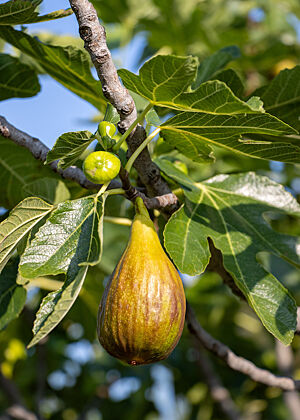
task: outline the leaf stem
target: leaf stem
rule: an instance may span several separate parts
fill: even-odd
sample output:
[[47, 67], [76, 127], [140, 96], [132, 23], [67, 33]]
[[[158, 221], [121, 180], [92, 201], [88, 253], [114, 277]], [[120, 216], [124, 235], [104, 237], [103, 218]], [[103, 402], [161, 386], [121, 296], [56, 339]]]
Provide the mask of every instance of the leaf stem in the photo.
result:
[[130, 126], [126, 132], [119, 138], [118, 142], [114, 145], [113, 150], [114, 152], [118, 152], [121, 146], [127, 138], [132, 131], [137, 125], [139, 123], [143, 121], [146, 115], [152, 107], [153, 105], [150, 103], [149, 103], [144, 110]]
[[97, 198], [103, 194], [106, 190], [110, 182], [109, 180], [108, 182], [104, 183], [100, 189], [97, 193], [95, 198], [97, 201]]
[[132, 220], [127, 218], [123, 218], [115, 217], [104, 216], [104, 222], [108, 222], [112, 224], [120, 225], [125, 226], [131, 226], [132, 224]]
[[125, 170], [129, 173], [134, 162], [139, 155], [143, 150], [151, 141], [160, 131], [160, 127], [159, 127], [155, 129], [143, 142], [135, 151], [131, 156], [128, 161], [125, 167]]
[[27, 283], [25, 287], [27, 288], [34, 287], [38, 287], [44, 290], [54, 291], [59, 289], [62, 287], [63, 283], [62, 281], [55, 280], [45, 277], [38, 277], [36, 278], [31, 280]]
[[125, 194], [125, 190], [121, 188], [114, 188], [116, 189], [112, 189], [108, 191], [104, 194], [106, 194], [106, 196], [113, 195], [121, 194]]

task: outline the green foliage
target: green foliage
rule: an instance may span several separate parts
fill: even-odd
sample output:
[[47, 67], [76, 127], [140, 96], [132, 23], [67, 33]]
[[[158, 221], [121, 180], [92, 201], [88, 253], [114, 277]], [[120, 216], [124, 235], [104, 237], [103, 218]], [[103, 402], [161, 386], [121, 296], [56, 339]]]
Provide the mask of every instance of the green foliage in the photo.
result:
[[60, 10], [41, 16], [35, 11], [37, 7], [43, 0], [11, 0], [7, 2], [0, 5], [0, 25], [10, 25], [27, 24], [47, 21], [62, 18], [68, 16], [72, 13], [72, 9]]
[[89, 62], [86, 56], [82, 51], [71, 46], [63, 48], [64, 47], [53, 46], [42, 43], [35, 38], [21, 31], [16, 30], [9, 26], [2, 26], [0, 29], [0, 38], [1, 38], [32, 58], [50, 75], [56, 80], [71, 91], [92, 104], [100, 111], [107, 102], [102, 95], [100, 82], [96, 81], [91, 74]]
[[9, 215], [0, 225], [0, 271], [1, 271], [20, 242], [25, 239], [31, 231], [33, 227], [39, 223], [51, 210], [52, 206], [48, 204], [39, 198], [27, 198], [18, 204]]
[[0, 205], [8, 209], [12, 208], [29, 195], [26, 189], [28, 184], [45, 177], [57, 179], [59, 178], [48, 168], [44, 166], [32, 156], [30, 152], [24, 148], [20, 147], [11, 141], [0, 136], [0, 145], [1, 149], [0, 162]]
[[[284, 124], [269, 114], [264, 113], [263, 104], [257, 97], [252, 97], [247, 103], [237, 98], [225, 83], [217, 81], [211, 81], [203, 83], [193, 92], [188, 89], [196, 77], [197, 61], [192, 58], [183, 58], [168, 56], [158, 56], [148, 61], [141, 69], [138, 76], [126, 70], [120, 70], [119, 73], [126, 87], [149, 100], [153, 105], [171, 108], [185, 112], [180, 113], [166, 121], [162, 126], [162, 137], [188, 157], [199, 162], [210, 160], [212, 148], [206, 144], [218, 145], [250, 156], [287, 162], [300, 162], [299, 147], [288, 143], [289, 139], [286, 139], [287, 144], [276, 141], [271, 142], [268, 136], [265, 142], [261, 134], [277, 136], [297, 133], [294, 129]], [[260, 134], [260, 141], [242, 139], [243, 135]], [[212, 67], [214, 60], [205, 67], [213, 74]], [[287, 90], [286, 96], [294, 98], [294, 92]], [[286, 70], [285, 75], [286, 84], [290, 77], [290, 73]], [[202, 72], [206, 71], [203, 65]], [[297, 97], [292, 102], [297, 102]]]
[[37, 343], [50, 333], [63, 318], [69, 310], [78, 296], [84, 281], [88, 267], [77, 268], [76, 263], [72, 262], [68, 271], [66, 279], [62, 288], [54, 292], [49, 293], [43, 300], [37, 313], [33, 328], [33, 332], [34, 336], [28, 345], [29, 348]]
[[276, 233], [267, 225], [263, 217], [264, 213], [276, 209], [300, 216], [300, 206], [282, 187], [265, 177], [260, 177], [251, 172], [240, 175], [220, 175], [201, 183], [194, 184], [192, 180], [186, 181], [186, 176], [182, 177], [181, 173], [173, 167], [170, 171], [170, 161], [160, 167], [172, 178], [175, 172], [174, 178], [191, 190], [185, 190], [185, 206], [172, 215], [165, 228], [165, 246], [180, 271], [192, 275], [201, 274], [205, 269], [209, 261], [210, 254], [207, 238], [211, 238], [217, 249], [222, 251], [224, 268], [232, 275], [237, 285], [262, 321], [266, 328], [285, 344], [289, 344], [293, 338], [296, 325], [296, 305], [288, 292], [274, 276], [266, 272], [257, 261], [257, 254], [263, 251], [272, 253], [293, 263], [300, 267], [299, 255], [297, 255], [297, 238]]
[[298, 109], [300, 101], [300, 66], [296, 66], [289, 70], [287, 69], [282, 71], [273, 79], [269, 85], [263, 87], [261, 95], [266, 111], [274, 115], [289, 124], [293, 126], [296, 130], [300, 130], [300, 121], [298, 113]]
[[81, 199], [66, 202], [59, 204], [45, 224], [41, 228], [31, 243], [26, 249], [20, 261], [20, 272], [23, 277], [30, 278], [34, 278], [38, 276], [53, 275], [61, 273], [67, 273], [70, 264], [75, 265], [95, 265], [100, 261], [102, 250], [102, 235], [103, 213], [104, 200], [93, 197], [86, 197]]
[[26, 299], [26, 291], [24, 287], [16, 282], [16, 278], [18, 270], [18, 261], [16, 260], [8, 264], [0, 275], [0, 330], [4, 329], [12, 320], [19, 316], [20, 313], [24, 306]]
[[37, 75], [30, 67], [22, 63], [18, 59], [7, 54], [0, 53], [0, 100], [3, 100], [14, 97], [28, 97], [36, 95], [40, 91], [40, 87]]
[[47, 158], [46, 163], [50, 163], [58, 159], [59, 159], [58, 166], [59, 168], [64, 169], [71, 165], [76, 163], [82, 154], [95, 138], [89, 131], [81, 131], [79, 132], [71, 132], [62, 134], [57, 140], [51, 151], [47, 154]]
[[[137, 75], [125, 69], [118, 70], [123, 83], [132, 94], [139, 115], [150, 103], [152, 107], [145, 117], [147, 135], [159, 126], [160, 138], [149, 143], [149, 152], [182, 205], [168, 220], [156, 211], [152, 215], [166, 249], [179, 271], [191, 276], [185, 284], [186, 295], [202, 325], [214, 336], [257, 365], [277, 373], [272, 336], [299, 351], [300, 341], [294, 334], [296, 323], [296, 306], [299, 302], [299, 225], [300, 207], [298, 202], [300, 171], [300, 150], [299, 144], [300, 84], [299, 45], [290, 17], [300, 15], [299, 1], [295, 0], [276, 0], [262, 4], [264, 15], [262, 21], [255, 21], [252, 16], [253, 2], [174, 0], [110, 0], [92, 0], [108, 33], [109, 46], [124, 46], [137, 34], [148, 34], [144, 50], [134, 58], [142, 64]], [[128, 241], [130, 221], [134, 213], [131, 203], [121, 195], [97, 194], [55, 174], [47, 165], [57, 160], [59, 171], [78, 164], [97, 135], [96, 122], [94, 130], [62, 133], [48, 154], [46, 165], [34, 159], [30, 152], [4, 137], [0, 137], [0, 205], [4, 207], [0, 225], [0, 359], [2, 373], [16, 382], [30, 408], [35, 409], [36, 371], [41, 375], [45, 391], [37, 411], [43, 418], [72, 420], [82, 414], [89, 420], [100, 410], [103, 418], [118, 419], [122, 416], [130, 420], [157, 418], [160, 406], [155, 397], [158, 387], [154, 369], [150, 367], [132, 369], [117, 363], [95, 343], [97, 309], [104, 287]], [[0, 4], [0, 99], [32, 97], [39, 92], [38, 74], [47, 74], [100, 111], [102, 120], [117, 125], [121, 118], [102, 94], [100, 82], [92, 76], [90, 59], [78, 39], [54, 34], [39, 33], [38, 37], [29, 36], [24, 25], [69, 16], [71, 9], [38, 15], [39, 0], [15, 0]], [[201, 356], [186, 331], [176, 349], [164, 364], [170, 377], [169, 387], [175, 412], [183, 410], [182, 419], [223, 420], [224, 415], [212, 399], [200, 370], [195, 369]], [[254, 415], [263, 420], [287, 420], [289, 414], [284, 404], [281, 391], [254, 383], [242, 375], [217, 364], [214, 367], [240, 409], [249, 416]], [[211, 254], [210, 242], [221, 252], [224, 266], [247, 301], [238, 302], [218, 276], [207, 269]], [[129, 377], [138, 381], [138, 389], [119, 402], [113, 401], [113, 385]], [[81, 364], [70, 356], [69, 346], [77, 344], [87, 339], [93, 356]], [[61, 389], [55, 389], [48, 374], [58, 371], [71, 381]], [[8, 400], [0, 393], [0, 412], [8, 408]], [[131, 184], [141, 186], [135, 170], [130, 172]], [[118, 155], [123, 163], [127, 148], [122, 146]], [[279, 171], [272, 171], [274, 160], [282, 163]], [[71, 363], [73, 374], [67, 370]]]

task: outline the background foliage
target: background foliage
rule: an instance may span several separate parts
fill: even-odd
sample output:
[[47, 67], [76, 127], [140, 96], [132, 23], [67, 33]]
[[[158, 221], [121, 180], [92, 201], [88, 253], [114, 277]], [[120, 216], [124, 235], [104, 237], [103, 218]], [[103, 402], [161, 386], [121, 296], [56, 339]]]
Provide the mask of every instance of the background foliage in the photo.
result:
[[[299, 129], [299, 65], [299, 30], [300, 6], [297, 0], [261, 2], [246, 1], [148, 0], [107, 1], [93, 0], [99, 15], [107, 30], [109, 47], [123, 49], [135, 39], [142, 39], [138, 56], [131, 59], [140, 65], [155, 54], [192, 55], [197, 59], [154, 58], [136, 75], [126, 70], [119, 71], [125, 85], [134, 92], [138, 109], [143, 109], [144, 99], [151, 101], [162, 120], [172, 111], [175, 116], [163, 124], [162, 139], [149, 147], [161, 170], [174, 188], [183, 187], [187, 210], [180, 209], [170, 220], [165, 231], [165, 245], [180, 270], [194, 277], [184, 276], [187, 297], [203, 326], [215, 337], [258, 365], [278, 373], [273, 336], [268, 332], [248, 305], [234, 297], [216, 273], [201, 271], [207, 263], [208, 252], [193, 262], [194, 233], [199, 230], [198, 237], [214, 236], [206, 220], [214, 220], [215, 239], [225, 255], [224, 264], [239, 273], [239, 261], [231, 261], [230, 246], [236, 247], [238, 257], [243, 261], [243, 248], [255, 229], [256, 237], [245, 276], [255, 270], [273, 290], [277, 286], [274, 308], [258, 314], [269, 331], [288, 344], [294, 328], [295, 305], [284, 288], [289, 290], [299, 305], [299, 274], [289, 262], [298, 263], [289, 235], [299, 235], [300, 229], [295, 216], [299, 213], [300, 174], [299, 165], [299, 138], [293, 129]], [[16, 205], [13, 215], [23, 224], [5, 224], [6, 248], [13, 257], [27, 246], [29, 230], [34, 238], [21, 260], [21, 274], [15, 282], [19, 259], [12, 258], [0, 275], [0, 360], [2, 373], [16, 384], [29, 408], [45, 418], [70, 420], [80, 418], [91, 420], [128, 418], [133, 419], [223, 419], [224, 415], [211, 397], [199, 361], [201, 355], [191, 336], [185, 330], [179, 345], [166, 361], [155, 366], [128, 368], [106, 354], [95, 338], [96, 314], [103, 289], [128, 240], [129, 227], [103, 222], [103, 255], [99, 264], [101, 233], [94, 222], [101, 224], [102, 204], [87, 197], [87, 192], [75, 184], [65, 181], [34, 159], [28, 151], [1, 137], [0, 166], [0, 204], [3, 208], [3, 221]], [[1, 40], [0, 71], [1, 99], [35, 96], [45, 73], [94, 106], [98, 119], [102, 119], [105, 109], [100, 83], [94, 79], [90, 60], [78, 39], [54, 34], [38, 34], [42, 44], [25, 32], [28, 23], [67, 16], [65, 11], [46, 16], [37, 14], [36, 7], [41, 1], [19, 1], [0, 4], [0, 36]], [[210, 356], [222, 381], [247, 419], [288, 419], [289, 415], [280, 390], [258, 385]], [[59, 228], [66, 212], [70, 220], [61, 234], [73, 239], [69, 256], [58, 240], [53, 245], [53, 261], [34, 261], [39, 249], [49, 244], [47, 222]], [[82, 165], [82, 148], [76, 150], [75, 156], [69, 153], [67, 145], [90, 144], [90, 132], [83, 131], [75, 136], [62, 133], [65, 149], [53, 149], [51, 159], [62, 158], [61, 163]], [[181, 244], [183, 232], [179, 231], [175, 222], [195, 210], [204, 221], [192, 220], [193, 228], [187, 237], [188, 251], [184, 254], [177, 244], [172, 252], [171, 238], [178, 237]], [[110, 197], [105, 204], [105, 216], [133, 218], [132, 205], [120, 197]], [[167, 69], [180, 68], [174, 90], [159, 80], [152, 87], [148, 73], [161, 74], [161, 61]], [[58, 296], [76, 297], [80, 296], [57, 327], [47, 336], [60, 319], [52, 318]], [[291, 300], [281, 308], [283, 318], [290, 318], [288, 332], [275, 322], [278, 305], [284, 299]], [[251, 142], [268, 140], [267, 153], [265, 144], [253, 143], [251, 153], [244, 153], [245, 145], [236, 138], [245, 132]], [[40, 311], [34, 327], [35, 337], [42, 339], [35, 347], [25, 348], [32, 340], [31, 328], [42, 299], [47, 311]], [[299, 366], [300, 339], [296, 335], [292, 344], [295, 355], [295, 367]], [[251, 288], [240, 279], [248, 300], [254, 309], [256, 304], [251, 297]], [[187, 177], [172, 164], [178, 160], [184, 162], [189, 172]], [[261, 98], [269, 115], [260, 113], [261, 102], [248, 100], [253, 93]], [[4, 411], [10, 404], [5, 395], [0, 393], [0, 410]], [[165, 220], [155, 212], [154, 216], [162, 231]], [[197, 93], [185, 93], [183, 89], [191, 83]], [[148, 115], [148, 122], [155, 125], [158, 117]], [[79, 261], [90, 265], [88, 270], [73, 263]], [[188, 149], [184, 141], [187, 135], [194, 147]], [[239, 188], [245, 183], [252, 186], [247, 193]], [[6, 264], [7, 255], [0, 254], [0, 264]], [[212, 131], [216, 119], [222, 130]], [[58, 206], [45, 223], [53, 204]], [[275, 190], [279, 190], [276, 201], [270, 199]], [[257, 300], [269, 297], [253, 293]], [[220, 110], [218, 100], [227, 98]], [[22, 316], [8, 323], [23, 309]], [[300, 380], [300, 371], [296, 369], [294, 377]], [[256, 159], [250, 156], [266, 157], [270, 160]], [[63, 316], [69, 308], [59, 308]], [[86, 238], [93, 238], [93, 248]], [[76, 253], [78, 243], [81, 253]]]

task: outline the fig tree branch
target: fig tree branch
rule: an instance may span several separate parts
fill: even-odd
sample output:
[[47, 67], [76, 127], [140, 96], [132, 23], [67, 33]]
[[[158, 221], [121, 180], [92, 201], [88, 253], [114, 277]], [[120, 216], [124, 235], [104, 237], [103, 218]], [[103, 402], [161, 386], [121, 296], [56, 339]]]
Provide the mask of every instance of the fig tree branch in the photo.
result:
[[0, 369], [0, 387], [5, 394], [12, 405], [6, 410], [6, 414], [15, 418], [26, 420], [37, 420], [36, 415], [30, 411], [25, 407], [24, 402], [18, 389], [14, 382], [9, 379], [5, 376], [3, 374]]
[[258, 367], [250, 361], [242, 357], [238, 356], [227, 346], [218, 340], [214, 338], [206, 331], [203, 328], [197, 320], [193, 311], [189, 305], [187, 305], [186, 320], [187, 324], [190, 331], [196, 338], [201, 345], [221, 359], [232, 369], [248, 376], [254, 381], [270, 386], [281, 388], [282, 390], [289, 391], [300, 390], [300, 380], [294, 380], [287, 376], [277, 376], [266, 370]]
[[229, 420], [243, 420], [242, 416], [239, 412], [227, 388], [224, 387], [210, 360], [203, 350], [199, 348], [195, 348], [196, 354], [196, 360], [201, 370], [205, 380], [209, 388], [212, 399], [217, 403], [224, 414]]
[[176, 208], [178, 204], [178, 200], [177, 196], [173, 193], [166, 194], [162, 196], [159, 196], [150, 198], [146, 196], [146, 195], [139, 191], [130, 183], [129, 174], [122, 166], [120, 170], [119, 176], [121, 180], [123, 188], [125, 191], [125, 195], [130, 201], [134, 201], [138, 196], [142, 198], [145, 204], [148, 209], [159, 209], [163, 208], [170, 207]]
[[[26, 133], [18, 129], [11, 124], [2, 116], [0, 116], [0, 135], [11, 140], [20, 146], [24, 147], [30, 151], [34, 158], [42, 162], [46, 162], [46, 158], [49, 148], [45, 145], [38, 139], [33, 137]], [[58, 160], [49, 164], [49, 166], [52, 170], [60, 175], [65, 179], [71, 180], [79, 184], [84, 188], [89, 189], [99, 189], [101, 186], [91, 183], [93, 182], [88, 181], [83, 172], [79, 167], [71, 166], [64, 170], [58, 168]], [[110, 184], [110, 188], [115, 188], [120, 187], [120, 184], [116, 181], [113, 180]]]
[[[80, 36], [84, 42], [84, 47], [89, 53], [102, 85], [103, 94], [116, 109], [121, 117], [118, 126], [119, 131], [123, 134], [133, 124], [137, 117], [137, 113], [134, 101], [126, 88], [124, 88], [120, 81], [109, 50], [107, 46], [105, 29], [100, 23], [94, 6], [87, 0], [69, 0], [70, 5], [76, 16], [78, 23]], [[169, 186], [162, 178], [158, 167], [151, 159], [148, 149], [146, 147], [134, 162], [134, 166], [138, 173], [141, 180], [146, 187], [149, 197], [160, 196], [171, 193]], [[145, 129], [141, 125], [137, 125], [131, 132], [126, 139], [130, 156], [142, 144], [146, 137]]]
[[[276, 357], [279, 370], [281, 374], [290, 376], [293, 374], [294, 366], [294, 357], [293, 352], [290, 346], [284, 346], [280, 341], [276, 340]], [[291, 420], [298, 420], [300, 411], [300, 402], [299, 395], [297, 391], [284, 391], [283, 398], [285, 403], [291, 415]]]
[[[45, 162], [49, 148], [45, 145], [41, 141], [18, 129], [11, 124], [2, 116], [0, 116], [0, 135], [11, 140], [18, 145], [23, 147], [30, 151], [34, 158], [43, 162]], [[177, 199], [176, 195], [172, 193], [160, 196], [150, 198], [148, 197], [130, 184], [127, 172], [127, 186], [130, 190], [130, 194], [125, 196], [132, 201], [138, 196], [142, 197], [148, 209], [161, 209], [177, 203]], [[94, 184], [87, 179], [81, 169], [75, 166], [72, 166], [64, 170], [58, 168], [58, 162], [56, 161], [49, 164], [49, 167], [55, 172], [62, 176], [62, 178], [74, 181], [86, 189], [94, 189], [99, 190], [102, 186]], [[119, 188], [122, 186], [118, 181], [114, 180], [110, 182], [108, 189], [114, 189]]]

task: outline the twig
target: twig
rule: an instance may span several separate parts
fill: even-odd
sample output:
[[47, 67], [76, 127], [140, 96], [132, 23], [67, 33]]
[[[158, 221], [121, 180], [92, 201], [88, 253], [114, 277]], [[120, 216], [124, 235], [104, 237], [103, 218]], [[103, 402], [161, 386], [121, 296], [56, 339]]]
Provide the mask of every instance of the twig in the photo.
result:
[[244, 295], [236, 285], [233, 278], [230, 273], [225, 270], [223, 263], [223, 257], [221, 251], [217, 249], [214, 245], [212, 240], [209, 237], [208, 240], [211, 256], [209, 263], [207, 267], [208, 270], [213, 271], [220, 275], [223, 281], [231, 290], [235, 295], [244, 300], [246, 300]]
[[297, 310], [297, 325], [296, 329], [295, 334], [300, 335], [300, 307], [298, 307]]
[[[0, 116], [0, 135], [11, 140], [15, 143], [29, 150], [33, 156], [33, 157], [42, 162], [46, 162], [46, 158], [49, 148], [45, 145], [38, 139], [33, 137], [26, 133], [18, 129], [11, 124], [2, 116]], [[49, 167], [55, 172], [59, 174], [64, 178], [74, 181], [83, 187], [87, 189], [95, 189], [99, 190], [102, 185], [97, 185], [87, 180], [82, 170], [78, 167], [72, 166], [64, 170], [57, 168], [58, 162], [56, 161], [49, 164]], [[110, 184], [109, 188], [117, 188], [121, 186], [117, 181], [113, 180]]]
[[11, 380], [4, 376], [0, 369], [0, 386], [5, 394], [6, 394], [9, 400], [13, 405], [7, 409], [5, 413], [17, 419], [28, 420], [38, 420], [35, 414], [31, 412], [25, 407], [24, 402], [18, 389], [15, 384]]
[[[284, 346], [284, 345], [276, 339], [276, 356], [279, 370], [282, 374], [291, 376], [293, 372], [293, 363], [294, 359], [293, 354], [291, 347]], [[283, 395], [284, 400], [286, 405], [290, 412], [291, 416], [291, 420], [298, 420], [300, 411], [300, 402], [298, 392], [294, 391], [286, 391]]]
[[213, 353], [221, 359], [231, 368], [248, 376], [255, 381], [266, 385], [280, 388], [287, 391], [300, 390], [300, 381], [294, 380], [292, 378], [281, 376], [277, 376], [266, 370], [258, 367], [250, 361], [237, 355], [227, 346], [214, 338], [206, 331], [202, 327], [196, 319], [194, 312], [188, 304], [187, 306], [186, 321], [190, 331], [206, 349]]
[[37, 354], [37, 366], [36, 389], [35, 398], [36, 410], [37, 414], [40, 418], [41, 414], [41, 403], [43, 399], [45, 391], [47, 374], [47, 361], [46, 344], [48, 337], [43, 338], [38, 344], [36, 348]]
[[243, 420], [243, 419], [230, 395], [229, 391], [224, 387], [219, 377], [215, 371], [213, 366], [210, 360], [206, 355], [201, 349], [197, 348], [197, 361], [200, 368], [202, 372], [206, 382], [208, 386], [213, 400], [218, 404], [220, 408], [228, 419], [233, 420]]
[[6, 410], [6, 414], [8, 414], [10, 419], [13, 418], [13, 419], [24, 420], [38, 420], [37, 416], [33, 413], [29, 411], [24, 407], [19, 405], [13, 405]]
[[1, 369], [0, 371], [0, 386], [7, 396], [12, 403], [18, 405], [24, 405], [24, 403], [20, 393], [19, 392], [18, 388], [16, 386], [12, 381], [2, 374]]
[[[121, 133], [125, 132], [137, 118], [137, 113], [134, 101], [128, 91], [121, 84], [109, 50], [107, 46], [105, 29], [100, 23], [95, 9], [89, 0], [69, 0], [70, 5], [76, 16], [79, 26], [79, 32], [81, 37], [84, 42], [84, 46], [90, 55], [102, 85], [103, 94], [116, 109], [120, 116], [120, 121], [117, 127]], [[149, 196], [159, 196], [171, 193], [169, 186], [161, 177], [159, 168], [151, 159], [148, 149], [146, 147], [135, 161], [134, 165], [139, 175], [141, 180], [146, 187]], [[141, 125], [137, 125], [127, 138], [127, 142], [130, 155], [135, 151], [146, 138], [146, 134], [144, 129]]]

